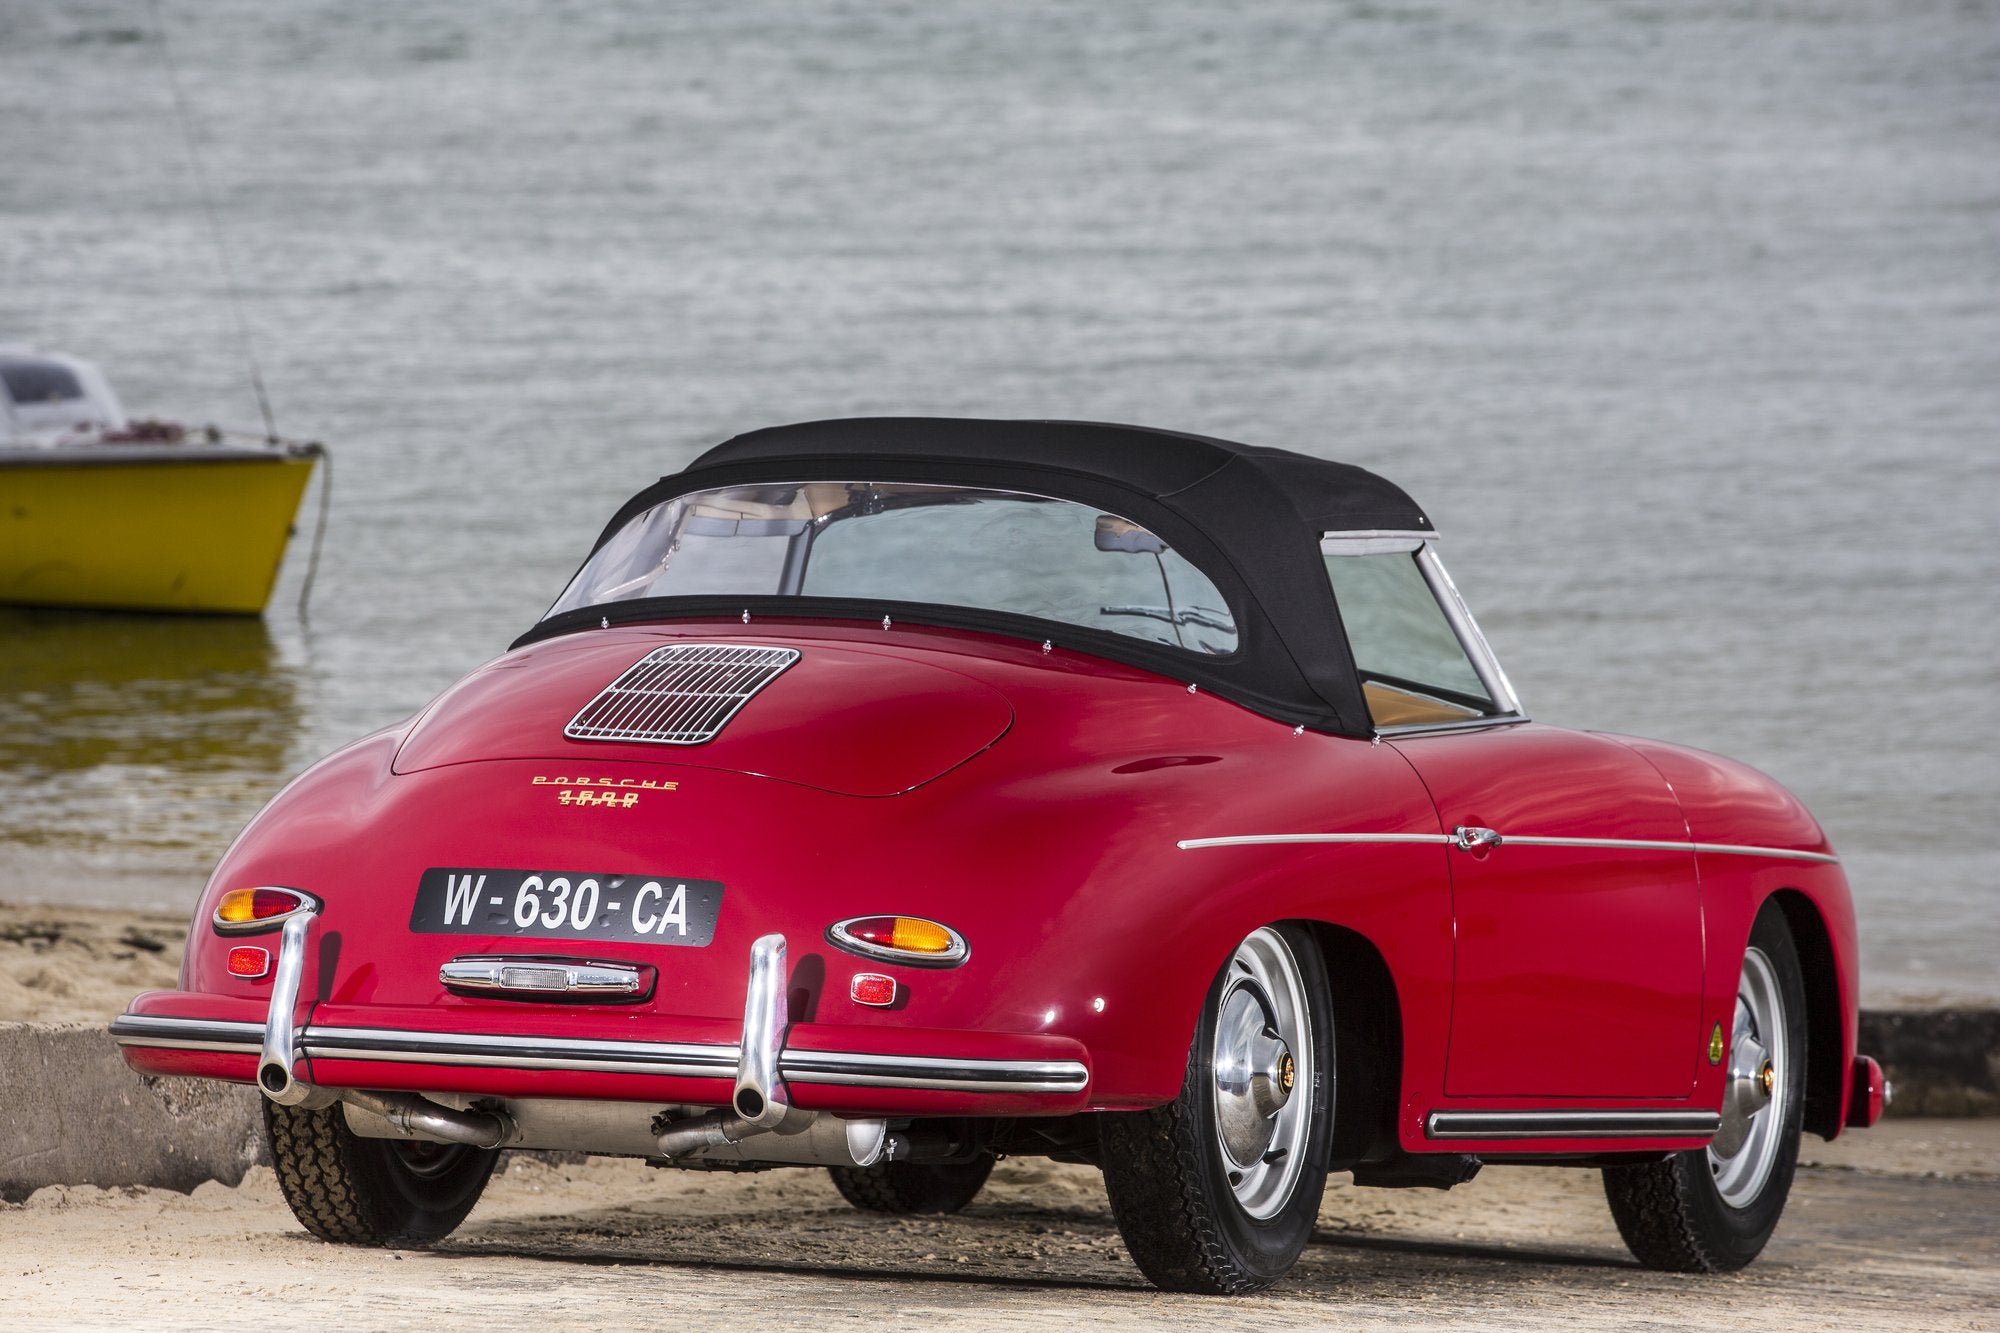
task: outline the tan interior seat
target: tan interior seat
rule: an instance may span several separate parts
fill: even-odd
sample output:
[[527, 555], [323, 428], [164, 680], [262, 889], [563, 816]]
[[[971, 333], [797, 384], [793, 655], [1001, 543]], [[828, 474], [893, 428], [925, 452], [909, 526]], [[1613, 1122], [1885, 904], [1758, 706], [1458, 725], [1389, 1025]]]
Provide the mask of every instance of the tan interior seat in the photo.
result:
[[1409, 726], [1468, 720], [1481, 716], [1478, 710], [1373, 681], [1364, 681], [1363, 686], [1372, 721], [1378, 727]]

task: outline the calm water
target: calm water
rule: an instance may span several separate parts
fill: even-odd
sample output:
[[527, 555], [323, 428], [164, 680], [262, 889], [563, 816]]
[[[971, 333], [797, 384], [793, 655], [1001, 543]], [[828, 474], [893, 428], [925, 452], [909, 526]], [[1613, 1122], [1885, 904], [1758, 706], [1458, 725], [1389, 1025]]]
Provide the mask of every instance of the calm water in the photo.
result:
[[[554, 595], [617, 500], [733, 431], [783, 420], [877, 412], [1128, 419], [1325, 453], [1381, 469], [1420, 495], [1446, 534], [1445, 552], [1533, 712], [1548, 720], [1678, 738], [1747, 758], [1801, 791], [1845, 854], [1862, 907], [1869, 998], [1996, 997], [1993, 836], [2000, 725], [2000, 7], [1993, 3], [1660, 4], [924, 5], [164, 4], [281, 428], [332, 442], [338, 463], [327, 557], [308, 623], [294, 615], [302, 543], [263, 625], [0, 612], [0, 892], [12, 897], [184, 906], [224, 843], [284, 777], [346, 738], [402, 717], [524, 628]], [[97, 358], [135, 412], [250, 426], [256, 418], [145, 3], [0, 2], [0, 336]]]

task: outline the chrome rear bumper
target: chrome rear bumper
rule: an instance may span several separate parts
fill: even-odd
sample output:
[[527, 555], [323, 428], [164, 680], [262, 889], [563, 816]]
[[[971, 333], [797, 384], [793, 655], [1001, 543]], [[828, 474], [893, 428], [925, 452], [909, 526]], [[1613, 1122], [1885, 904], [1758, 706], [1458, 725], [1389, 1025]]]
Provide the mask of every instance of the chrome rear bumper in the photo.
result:
[[[629, 1074], [722, 1080], [734, 1084], [739, 1077], [740, 1045], [473, 1033], [308, 1024], [296, 1031], [296, 1056], [306, 1061], [339, 1060], [535, 1071]], [[1078, 1060], [1014, 1060], [785, 1048], [778, 1055], [775, 1069], [785, 1084], [864, 1088], [897, 1088], [978, 1093], [1081, 1094], [1090, 1082], [1087, 1066]], [[266, 1022], [129, 1013], [112, 1023], [110, 1033], [124, 1048], [259, 1055], [265, 1043]]]

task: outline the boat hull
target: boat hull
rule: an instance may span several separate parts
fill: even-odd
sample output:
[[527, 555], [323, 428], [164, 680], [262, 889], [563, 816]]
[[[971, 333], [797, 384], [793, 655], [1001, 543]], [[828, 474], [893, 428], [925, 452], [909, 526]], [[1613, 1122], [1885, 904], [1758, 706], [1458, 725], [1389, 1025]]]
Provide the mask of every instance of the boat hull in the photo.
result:
[[168, 448], [156, 446], [93, 446], [68, 449], [0, 449], [0, 603], [193, 613], [260, 614], [268, 601], [318, 449]]

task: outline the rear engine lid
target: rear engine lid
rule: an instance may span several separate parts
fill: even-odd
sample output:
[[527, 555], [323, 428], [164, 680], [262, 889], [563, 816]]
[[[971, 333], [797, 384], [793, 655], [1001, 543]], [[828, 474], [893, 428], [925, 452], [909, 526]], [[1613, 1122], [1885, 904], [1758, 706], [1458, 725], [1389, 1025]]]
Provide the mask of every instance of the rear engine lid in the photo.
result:
[[545, 759], [562, 763], [562, 772], [585, 777], [594, 763], [644, 763], [718, 769], [779, 779], [845, 795], [876, 797], [907, 791], [949, 771], [997, 741], [1013, 723], [1012, 707], [996, 689], [960, 673], [863, 646], [814, 642], [791, 644], [732, 638], [685, 639], [619, 632], [538, 644], [489, 663], [447, 691], [421, 716], [392, 764], [398, 774], [486, 760]]

